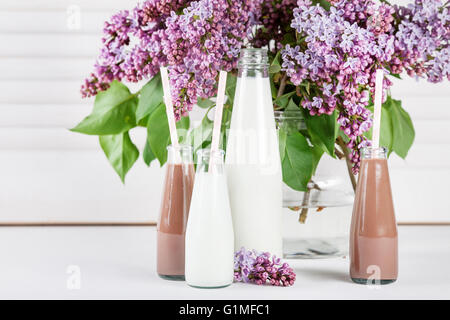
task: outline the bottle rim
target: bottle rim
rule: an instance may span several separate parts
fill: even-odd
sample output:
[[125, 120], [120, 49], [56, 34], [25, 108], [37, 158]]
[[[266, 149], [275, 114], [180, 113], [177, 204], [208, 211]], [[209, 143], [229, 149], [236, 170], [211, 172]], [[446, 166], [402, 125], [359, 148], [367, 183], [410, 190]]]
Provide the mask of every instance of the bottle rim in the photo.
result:
[[176, 147], [172, 145], [167, 146], [166, 148], [168, 151], [178, 149], [176, 150], [190, 152], [192, 153], [193, 147], [190, 145], [184, 144], [182, 144], [177, 147]]
[[368, 146], [361, 149], [361, 158], [364, 159], [387, 159], [388, 150], [387, 148], [382, 146], [377, 148], [376, 148], [372, 146]]
[[264, 68], [269, 66], [268, 51], [266, 48], [255, 48], [249, 47], [251, 48], [242, 48], [240, 54], [238, 63], [238, 67], [262, 67]]
[[281, 111], [274, 111], [274, 113], [275, 119], [280, 121], [285, 120], [296, 120], [303, 121], [305, 120], [303, 115], [302, 111], [298, 110], [287, 110]]
[[[212, 157], [210, 156], [214, 153], [213, 152], [210, 148], [206, 149], [201, 149], [196, 152], [198, 158], [199, 157], [204, 157], [202, 158], [208, 157]], [[214, 155], [223, 156], [225, 155], [225, 151], [221, 149], [218, 149]]]

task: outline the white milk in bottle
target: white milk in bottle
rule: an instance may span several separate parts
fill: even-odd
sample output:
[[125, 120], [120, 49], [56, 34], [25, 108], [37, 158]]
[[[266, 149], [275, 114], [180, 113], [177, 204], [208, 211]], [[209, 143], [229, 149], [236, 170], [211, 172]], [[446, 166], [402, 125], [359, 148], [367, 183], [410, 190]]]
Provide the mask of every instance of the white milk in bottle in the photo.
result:
[[[185, 259], [185, 276], [187, 283], [191, 286], [203, 288], [212, 288], [229, 286], [234, 280], [234, 240], [233, 227], [223, 160], [224, 152], [221, 150], [214, 155], [210, 155], [210, 150], [199, 150], [198, 154], [197, 169], [186, 232]], [[209, 171], [210, 157], [213, 157], [212, 170]]]
[[235, 250], [243, 247], [260, 251], [266, 251], [281, 257], [282, 253], [281, 219], [282, 207], [282, 176], [281, 165], [268, 70], [268, 60], [267, 51], [263, 49], [242, 49], [238, 67], [239, 71], [227, 148], [226, 166], [228, 185], [235, 237]]

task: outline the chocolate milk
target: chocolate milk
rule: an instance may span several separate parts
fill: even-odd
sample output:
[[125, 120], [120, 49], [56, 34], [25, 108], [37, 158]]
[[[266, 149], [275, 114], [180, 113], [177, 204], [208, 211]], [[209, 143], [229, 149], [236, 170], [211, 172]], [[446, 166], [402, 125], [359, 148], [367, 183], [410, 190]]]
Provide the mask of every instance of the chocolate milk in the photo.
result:
[[160, 216], [157, 229], [157, 272], [162, 278], [174, 280], [184, 280], [185, 268], [185, 234], [194, 180], [194, 167], [192, 163], [182, 164], [172, 164], [168, 163], [166, 171], [165, 183], [162, 200]]
[[[362, 159], [353, 211], [350, 238], [350, 274], [353, 282], [364, 284], [386, 284], [396, 281], [398, 274], [398, 241], [397, 230], [385, 149], [368, 150]], [[371, 153], [375, 154], [372, 159]]]

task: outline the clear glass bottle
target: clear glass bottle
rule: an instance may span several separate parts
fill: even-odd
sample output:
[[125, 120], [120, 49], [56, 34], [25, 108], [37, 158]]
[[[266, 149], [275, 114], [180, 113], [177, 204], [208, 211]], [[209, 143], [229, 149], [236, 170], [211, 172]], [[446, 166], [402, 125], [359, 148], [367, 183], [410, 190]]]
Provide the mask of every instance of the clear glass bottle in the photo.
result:
[[362, 152], [362, 158], [352, 218], [350, 240], [350, 274], [353, 281], [360, 284], [386, 284], [394, 282], [398, 276], [398, 235], [388, 169], [386, 148], [364, 148]]
[[212, 154], [210, 150], [199, 150], [197, 154], [197, 168], [186, 233], [186, 281], [190, 286], [204, 288], [215, 288], [228, 286], [233, 282], [234, 274], [234, 234], [225, 173], [224, 168], [224, 152], [221, 150]]
[[238, 250], [242, 247], [268, 252], [282, 256], [281, 218], [282, 206], [282, 177], [281, 164], [273, 108], [268, 68], [267, 49], [251, 49], [242, 49], [238, 67], [239, 71], [228, 139], [226, 165], [228, 184], [235, 236], [235, 249]]
[[192, 192], [194, 181], [194, 169], [192, 153], [192, 146], [182, 146], [176, 148], [168, 146], [168, 160], [166, 166], [166, 172], [161, 206], [160, 215], [157, 227], [157, 272], [160, 277], [171, 280], [185, 280], [185, 233]]

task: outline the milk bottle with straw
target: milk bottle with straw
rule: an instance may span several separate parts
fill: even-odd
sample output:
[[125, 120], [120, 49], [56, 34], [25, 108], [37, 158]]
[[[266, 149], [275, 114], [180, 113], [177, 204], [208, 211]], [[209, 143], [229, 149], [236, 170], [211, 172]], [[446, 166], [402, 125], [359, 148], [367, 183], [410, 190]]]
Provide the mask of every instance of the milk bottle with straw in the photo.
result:
[[241, 49], [241, 55], [238, 65], [239, 70], [227, 148], [226, 166], [230, 199], [235, 235], [235, 249], [238, 250], [242, 247], [268, 252], [282, 257], [281, 217], [282, 209], [282, 172], [269, 78], [267, 49]]
[[350, 238], [350, 276], [353, 281], [360, 284], [387, 284], [396, 281], [398, 274], [398, 236], [388, 169], [386, 148], [379, 147], [383, 79], [384, 75], [383, 70], [377, 70], [374, 115], [372, 147], [362, 149], [361, 164], [353, 211]]
[[197, 168], [186, 233], [186, 281], [190, 286], [204, 288], [213, 288], [229, 286], [233, 281], [234, 275], [234, 236], [224, 164], [224, 151], [219, 149], [219, 143], [226, 78], [226, 72], [221, 71], [220, 75], [219, 86], [214, 124], [212, 145], [210, 150], [200, 150], [197, 154]]

